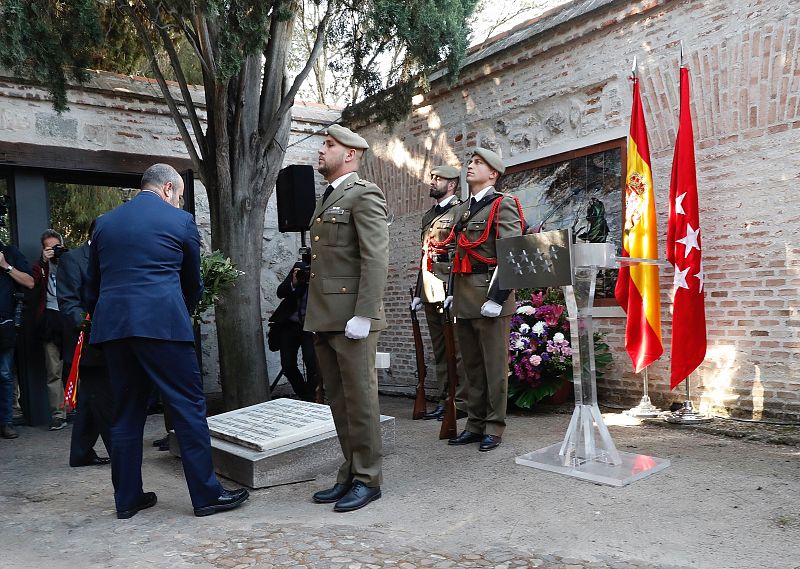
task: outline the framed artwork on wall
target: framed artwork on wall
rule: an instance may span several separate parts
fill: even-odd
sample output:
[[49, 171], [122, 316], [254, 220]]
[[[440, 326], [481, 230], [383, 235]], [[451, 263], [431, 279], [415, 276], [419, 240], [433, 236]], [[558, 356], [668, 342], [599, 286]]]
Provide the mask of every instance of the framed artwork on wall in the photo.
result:
[[[593, 242], [613, 242], [619, 254], [621, 250], [622, 229], [624, 208], [624, 193], [627, 138], [622, 138], [598, 144], [509, 167], [499, 181], [497, 189], [514, 195], [520, 200], [526, 220], [532, 227], [547, 230], [571, 228], [577, 240]], [[617, 270], [601, 270], [598, 276], [596, 298], [601, 299], [613, 299]]]

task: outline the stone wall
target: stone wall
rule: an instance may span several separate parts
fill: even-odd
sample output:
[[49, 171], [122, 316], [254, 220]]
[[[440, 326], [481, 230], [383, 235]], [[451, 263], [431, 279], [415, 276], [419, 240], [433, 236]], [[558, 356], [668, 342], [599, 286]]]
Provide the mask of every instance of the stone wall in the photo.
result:
[[[381, 349], [392, 351], [392, 371], [383, 380], [384, 388], [409, 391], [415, 382], [413, 352], [407, 303], [418, 257], [416, 228], [421, 213], [431, 205], [424, 182], [432, 164], [465, 162], [476, 144], [495, 149], [510, 166], [626, 136], [631, 106], [629, 75], [633, 58], [637, 55], [652, 157], [661, 250], [663, 257], [672, 155], [678, 117], [679, 41], [684, 40], [684, 59], [690, 70], [700, 196], [709, 346], [706, 360], [691, 381], [704, 409], [745, 417], [800, 418], [800, 247], [797, 236], [800, 225], [800, 202], [796, 197], [800, 163], [796, 149], [800, 143], [800, 1], [633, 1], [590, 0], [573, 2], [474, 50], [456, 86], [434, 80], [430, 93], [418, 96], [413, 114], [389, 134], [376, 124], [360, 128], [376, 151], [366, 172], [384, 189], [393, 214], [390, 285], [387, 290], [387, 314], [392, 328], [382, 334]], [[619, 308], [608, 308], [598, 324], [614, 351], [614, 366], [599, 385], [601, 402], [631, 406], [641, 397], [641, 378], [634, 376], [624, 349], [624, 321]], [[669, 392], [672, 269], [663, 270], [661, 286], [664, 357], [650, 368], [651, 396], [662, 407], [683, 398], [683, 388]]]
[[[94, 72], [91, 80], [85, 86], [70, 89], [68, 96], [69, 111], [59, 114], [54, 111], [48, 93], [40, 87], [0, 73], [0, 142], [24, 145], [92, 151], [112, 151], [129, 158], [146, 156], [165, 161], [178, 160], [185, 164], [188, 154], [156, 84], [149, 79], [128, 77], [104, 72]], [[265, 321], [278, 303], [274, 291], [296, 259], [300, 241], [299, 234], [278, 232], [276, 201], [273, 194], [265, 216], [263, 239], [262, 298], [262, 317]], [[339, 117], [339, 110], [311, 103], [298, 103], [292, 108], [293, 121], [284, 164], [316, 164], [317, 150], [322, 140], [318, 132]], [[201, 327], [204, 381], [206, 392], [220, 391], [216, 336], [212, 316]], [[210, 247], [210, 221], [207, 198], [202, 183], [196, 179], [195, 186], [197, 220], [205, 246]], [[273, 379], [280, 369], [278, 355], [267, 351], [269, 374]], [[205, 118], [202, 88], [193, 88], [192, 95], [198, 106], [201, 119]], [[1, 158], [19, 165], [11, 150]], [[75, 164], [74, 169], [81, 169], [82, 164]], [[42, 166], [34, 163], [25, 166]]]

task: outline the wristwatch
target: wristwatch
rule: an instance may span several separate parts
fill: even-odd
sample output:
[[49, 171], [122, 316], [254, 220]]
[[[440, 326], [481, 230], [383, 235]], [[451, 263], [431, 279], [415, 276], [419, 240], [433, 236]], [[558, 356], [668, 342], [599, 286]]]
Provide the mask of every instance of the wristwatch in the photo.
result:
[[8, 267], [4, 269], [7, 274], [10, 274], [14, 268], [13, 266], [9, 265]]

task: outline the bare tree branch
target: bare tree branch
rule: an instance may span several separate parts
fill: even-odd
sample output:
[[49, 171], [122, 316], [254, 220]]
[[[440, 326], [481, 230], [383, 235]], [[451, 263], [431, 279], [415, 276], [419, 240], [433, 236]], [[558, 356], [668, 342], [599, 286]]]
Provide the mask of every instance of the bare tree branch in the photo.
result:
[[143, 0], [150, 11], [151, 18], [160, 37], [164, 48], [169, 57], [170, 63], [181, 91], [184, 104], [187, 110], [201, 158], [205, 159], [208, 152], [206, 145], [205, 137], [202, 125], [197, 114], [197, 110], [188, 87], [184, 72], [176, 51], [173, 42], [166, 29], [166, 25], [162, 22], [158, 7], [154, 5], [151, 0]]
[[199, 155], [193, 139], [189, 133], [178, 106], [170, 91], [166, 81], [161, 71], [157, 61], [154, 47], [151, 42], [144, 24], [126, 0], [118, 0], [117, 7], [129, 16], [136, 28], [148, 57], [160, 88], [184, 143], [195, 167], [199, 170], [203, 170], [203, 162]]

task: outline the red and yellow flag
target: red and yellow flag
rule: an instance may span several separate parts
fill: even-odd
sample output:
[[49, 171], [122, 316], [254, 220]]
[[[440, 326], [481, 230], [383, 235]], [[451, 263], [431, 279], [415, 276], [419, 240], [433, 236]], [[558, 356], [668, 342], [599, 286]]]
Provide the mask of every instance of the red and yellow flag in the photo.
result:
[[[658, 253], [655, 203], [646, 126], [642, 107], [638, 77], [633, 77], [633, 103], [630, 130], [628, 141], [625, 204], [625, 222], [623, 232], [622, 255], [633, 258], [658, 259]], [[620, 268], [614, 296], [627, 315], [625, 346], [637, 373], [658, 359], [663, 352], [660, 317], [659, 271], [657, 265], [640, 263]]]

